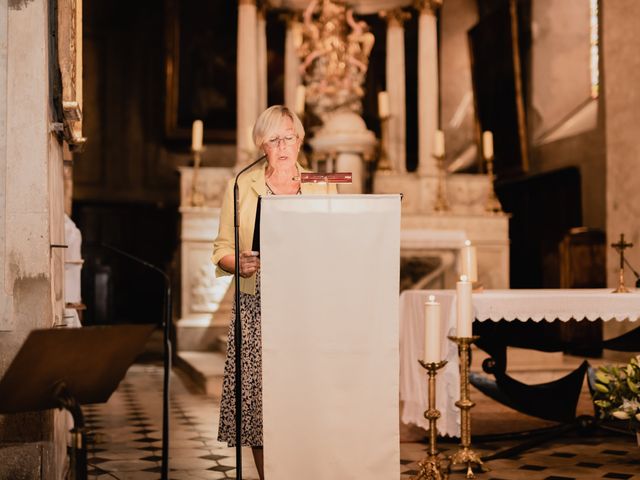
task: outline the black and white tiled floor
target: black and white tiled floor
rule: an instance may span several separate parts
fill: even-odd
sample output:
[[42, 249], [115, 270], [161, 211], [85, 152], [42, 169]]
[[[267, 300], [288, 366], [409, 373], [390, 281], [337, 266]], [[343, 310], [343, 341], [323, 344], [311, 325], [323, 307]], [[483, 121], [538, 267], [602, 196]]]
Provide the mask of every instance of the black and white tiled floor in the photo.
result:
[[[134, 365], [108, 403], [86, 407], [85, 412], [90, 433], [90, 479], [148, 480], [160, 478], [161, 444], [162, 368], [155, 365]], [[640, 449], [632, 437], [607, 435], [582, 437], [574, 435], [551, 441], [510, 459], [488, 461], [489, 472], [479, 475], [478, 479], [499, 480], [640, 479]], [[216, 441], [219, 405], [216, 400], [194, 391], [179, 375], [172, 375], [170, 455], [171, 479], [235, 479], [235, 451]], [[401, 448], [401, 480], [407, 480], [417, 473], [418, 461], [425, 456], [427, 445], [422, 443], [402, 443]], [[247, 480], [257, 479], [248, 448], [244, 454], [243, 478]], [[473, 446], [482, 455], [487, 455], [513, 444], [505, 442]], [[439, 446], [446, 455], [455, 451], [456, 443], [443, 443]], [[451, 478], [464, 478], [464, 473], [453, 473]]]

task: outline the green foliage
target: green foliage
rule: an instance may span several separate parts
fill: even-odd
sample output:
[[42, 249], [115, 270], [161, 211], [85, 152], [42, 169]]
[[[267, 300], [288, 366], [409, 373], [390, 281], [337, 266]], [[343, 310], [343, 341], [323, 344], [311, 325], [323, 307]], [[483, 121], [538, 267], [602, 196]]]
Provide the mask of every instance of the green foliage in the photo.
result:
[[596, 373], [596, 379], [594, 397], [594, 404], [600, 408], [600, 418], [612, 417], [623, 420], [629, 420], [631, 428], [640, 429], [640, 355], [631, 359], [627, 365], [623, 366], [608, 365], [599, 367]]

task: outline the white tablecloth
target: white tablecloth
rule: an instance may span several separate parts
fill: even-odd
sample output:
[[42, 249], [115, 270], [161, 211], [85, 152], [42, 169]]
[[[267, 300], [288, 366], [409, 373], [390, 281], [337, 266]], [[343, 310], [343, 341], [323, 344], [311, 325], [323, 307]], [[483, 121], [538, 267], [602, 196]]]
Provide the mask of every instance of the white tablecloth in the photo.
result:
[[[400, 397], [403, 403], [401, 422], [428, 428], [428, 423], [423, 415], [427, 405], [428, 394], [426, 372], [417, 361], [423, 356], [424, 344], [424, 304], [430, 294], [435, 295], [437, 301], [441, 303], [443, 337], [442, 342], [443, 357], [449, 363], [438, 373], [436, 403], [442, 415], [438, 423], [439, 432], [444, 435], [459, 436], [459, 410], [454, 406], [459, 397], [459, 366], [456, 346], [445, 337], [455, 334], [456, 316], [456, 295], [454, 290], [407, 290], [400, 295]], [[635, 321], [640, 320], [640, 291], [624, 294], [613, 294], [610, 289], [550, 289], [524, 290], [488, 290], [472, 295], [474, 316], [478, 321], [521, 320], [548, 321], [573, 319]]]
[[606, 321], [612, 320], [625, 321], [637, 321], [640, 316], [640, 291], [623, 294], [612, 293], [611, 289], [524, 289], [520, 290], [489, 290], [473, 295], [473, 303], [475, 318], [480, 321], [517, 320], [525, 321], [529, 319], [537, 322], [542, 320], [551, 321], [557, 320], [566, 321], [572, 319], [581, 320], [585, 319], [594, 320], [601, 318]]

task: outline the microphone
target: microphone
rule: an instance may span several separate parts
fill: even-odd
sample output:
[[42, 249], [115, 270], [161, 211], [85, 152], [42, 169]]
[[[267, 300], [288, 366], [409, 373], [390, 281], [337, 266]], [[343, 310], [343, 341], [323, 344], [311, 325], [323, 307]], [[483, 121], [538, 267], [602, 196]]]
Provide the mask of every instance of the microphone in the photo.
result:
[[169, 386], [171, 367], [172, 347], [169, 334], [170, 330], [172, 305], [171, 286], [171, 281], [168, 274], [158, 267], [136, 256], [109, 244], [101, 242], [99, 245], [104, 248], [114, 252], [135, 262], [159, 274], [163, 277], [165, 284], [165, 309], [162, 321], [164, 350], [163, 354], [163, 404], [162, 427], [162, 451], [161, 474], [161, 480], [168, 480], [169, 476]]
[[245, 172], [266, 158], [266, 153], [239, 171], [235, 178], [233, 191], [234, 195], [234, 238], [235, 270], [234, 274], [235, 292], [234, 344], [235, 348], [235, 397], [236, 445], [235, 449], [236, 457], [236, 480], [242, 480], [242, 452], [241, 448], [242, 418], [242, 382], [241, 365], [242, 331], [240, 309], [240, 277], [239, 272], [240, 268], [239, 255], [240, 251], [239, 242], [239, 223], [238, 219], [239, 201], [239, 194], [238, 181], [240, 176]]

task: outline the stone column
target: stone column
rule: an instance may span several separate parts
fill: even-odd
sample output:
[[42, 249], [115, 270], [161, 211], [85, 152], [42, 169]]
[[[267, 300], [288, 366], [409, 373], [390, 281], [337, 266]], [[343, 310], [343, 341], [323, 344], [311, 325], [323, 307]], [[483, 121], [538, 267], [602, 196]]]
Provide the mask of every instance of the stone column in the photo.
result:
[[236, 169], [246, 164], [252, 157], [254, 146], [250, 139], [250, 132], [257, 117], [258, 111], [258, 91], [257, 18], [257, 10], [255, 0], [239, 0], [238, 15], [237, 62], [237, 143]]
[[439, 106], [437, 22], [436, 13], [443, 0], [419, 0], [416, 5], [419, 10], [418, 61], [418, 122], [419, 144], [419, 159], [418, 170], [419, 174], [431, 176], [437, 174], [437, 168], [435, 160], [432, 156], [434, 136], [439, 124], [438, 118]]
[[386, 62], [386, 87], [389, 98], [390, 116], [388, 120], [388, 157], [395, 173], [406, 173], [406, 108], [404, 31], [403, 22], [409, 15], [404, 11], [397, 9], [385, 14], [387, 21], [387, 36], [386, 45], [387, 49]]
[[263, 2], [257, 10], [257, 61], [258, 75], [257, 79], [258, 83], [258, 94], [257, 113], [258, 115], [267, 108], [268, 104], [267, 51], [266, 13], [267, 5]]
[[301, 82], [301, 77], [299, 69], [300, 63], [297, 52], [302, 40], [302, 24], [298, 19], [297, 15], [291, 15], [287, 20], [287, 25], [285, 41], [285, 70], [284, 93], [285, 105], [294, 112], [296, 105], [296, 91]]

